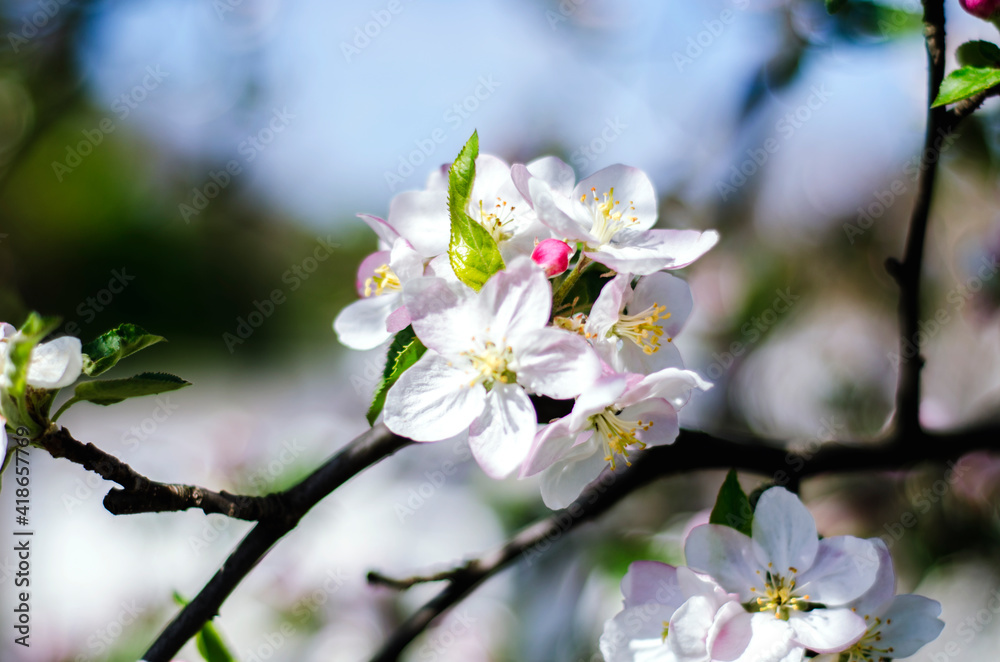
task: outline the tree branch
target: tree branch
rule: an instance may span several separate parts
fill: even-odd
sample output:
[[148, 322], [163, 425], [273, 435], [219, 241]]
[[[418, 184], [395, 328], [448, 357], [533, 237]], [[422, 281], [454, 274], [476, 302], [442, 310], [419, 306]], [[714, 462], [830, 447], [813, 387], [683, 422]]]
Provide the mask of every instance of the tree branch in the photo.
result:
[[186, 642], [198, 632], [206, 622], [215, 616], [224, 601], [275, 543], [297, 525], [302, 516], [326, 496], [355, 475], [413, 442], [392, 433], [381, 423], [352, 441], [304, 480], [278, 495], [286, 507], [282, 517], [261, 520], [240, 543], [220, 569], [193, 600], [178, 614], [146, 652], [143, 658], [146, 662], [169, 662]]
[[[607, 472], [591, 485], [567, 508], [524, 529], [499, 549], [434, 576], [448, 581], [447, 586], [406, 620], [369, 662], [391, 662], [397, 660], [402, 651], [442, 613], [462, 600], [480, 584], [522, 557], [529, 564], [565, 534], [602, 514], [633, 492], [658, 478], [697, 469], [735, 468], [769, 476], [772, 481], [781, 485], [806, 477], [822, 474], [867, 470], [895, 470], [925, 461], [955, 461], [966, 453], [977, 450], [1000, 450], [1000, 424], [949, 434], [922, 434], [921, 442], [900, 446], [894, 438], [882, 443], [825, 443], [816, 451], [790, 452], [770, 441], [754, 438], [725, 440], [706, 433], [683, 430], [674, 445], [651, 449], [637, 456], [631, 467], [619, 474]], [[398, 581], [397, 588], [407, 588], [428, 578]]]

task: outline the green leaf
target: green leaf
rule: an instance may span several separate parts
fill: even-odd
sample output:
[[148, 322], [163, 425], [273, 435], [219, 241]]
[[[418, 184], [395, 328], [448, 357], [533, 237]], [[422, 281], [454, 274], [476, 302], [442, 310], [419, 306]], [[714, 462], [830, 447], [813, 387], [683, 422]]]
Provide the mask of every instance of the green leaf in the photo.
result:
[[[230, 651], [212, 620], [206, 622], [200, 631], [195, 636], [196, 647], [203, 658], [208, 662], [238, 662], [236, 657]], [[175, 592], [174, 599], [181, 607], [185, 606], [190, 602]]]
[[173, 375], [164, 373], [143, 373], [130, 378], [122, 379], [89, 381], [77, 384], [74, 396], [60, 407], [52, 421], [57, 419], [73, 404], [85, 401], [104, 406], [118, 403], [126, 399], [169, 392], [191, 385], [187, 381]]
[[[34, 440], [42, 434], [47, 423], [47, 404], [48, 394], [30, 389], [27, 383], [27, 377], [33, 349], [46, 336], [58, 327], [60, 320], [54, 317], [42, 317], [37, 313], [31, 312], [19, 331], [8, 340], [7, 358], [0, 367], [9, 386], [0, 391], [0, 412], [7, 420], [9, 426], [13, 429], [24, 427], [27, 431], [26, 436]], [[44, 410], [45, 415], [39, 416], [40, 410]]]
[[373, 425], [384, 406], [386, 394], [404, 372], [414, 364], [424, 353], [426, 349], [414, 333], [412, 326], [408, 326], [397, 334], [389, 348], [382, 377], [376, 389], [373, 401], [366, 415], [369, 424]]
[[956, 52], [956, 56], [959, 63], [963, 66], [983, 68], [995, 68], [1000, 66], [1000, 48], [996, 45], [990, 42], [981, 40], [976, 40], [967, 42], [959, 46]]
[[710, 516], [709, 523], [728, 526], [749, 536], [752, 531], [753, 514], [749, 499], [738, 482], [735, 469], [731, 469], [721, 487], [714, 507]]
[[82, 350], [85, 355], [83, 372], [90, 376], [97, 376], [110, 369], [122, 359], [149, 346], [165, 340], [163, 337], [151, 334], [137, 325], [131, 324], [121, 324], [117, 328], [107, 332], [83, 346]]
[[474, 132], [449, 169], [449, 191], [448, 202], [450, 215], [451, 231], [448, 254], [451, 265], [458, 279], [478, 292], [490, 277], [505, 266], [496, 241], [482, 225], [471, 218], [466, 211], [475, 178], [475, 160], [478, 155], [478, 134]]
[[966, 66], [953, 72], [946, 77], [942, 83], [939, 93], [931, 107], [937, 107], [957, 102], [985, 91], [1000, 83], [1000, 69], [989, 67], [972, 67]]
[[825, 0], [826, 8], [827, 12], [832, 15], [837, 13], [847, 4], [847, 0]]

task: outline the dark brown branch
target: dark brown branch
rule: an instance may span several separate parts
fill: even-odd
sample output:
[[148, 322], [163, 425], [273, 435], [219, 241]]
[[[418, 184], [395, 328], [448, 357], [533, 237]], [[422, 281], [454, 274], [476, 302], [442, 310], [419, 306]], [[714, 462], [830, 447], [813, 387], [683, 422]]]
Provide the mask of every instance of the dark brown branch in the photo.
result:
[[1000, 86], [996, 86], [974, 96], [957, 103], [948, 110], [946, 114], [946, 131], [950, 132], [965, 118], [972, 115], [975, 111], [979, 109], [986, 99], [1000, 95]]
[[254, 521], [281, 516], [284, 512], [284, 504], [280, 495], [256, 496], [245, 496], [213, 491], [196, 486], [158, 483], [138, 473], [127, 464], [90, 443], [85, 444], [75, 439], [65, 427], [46, 433], [38, 442], [54, 457], [67, 459], [119, 485], [123, 489], [112, 489], [104, 499], [104, 507], [115, 515], [151, 512], [179, 511], [197, 507], [207, 514], [216, 513], [239, 519]]
[[[900, 294], [898, 315], [900, 324], [899, 371], [896, 398], [895, 424], [898, 443], [906, 444], [921, 431], [919, 412], [921, 394], [920, 373], [923, 366], [917, 343], [920, 319], [920, 281], [927, 228], [942, 142], [949, 129], [946, 108], [938, 107], [928, 109], [924, 148], [921, 153], [919, 182], [902, 261], [890, 263], [890, 273], [899, 284]], [[928, 65], [928, 108], [937, 97], [945, 72], [945, 27], [944, 0], [924, 0], [924, 26]]]
[[244, 538], [220, 569], [202, 590], [172, 621], [144, 655], [143, 659], [149, 662], [169, 662], [186, 642], [198, 632], [206, 622], [215, 616], [224, 601], [275, 543], [296, 526], [300, 518], [322, 499], [355, 475], [413, 442], [393, 434], [380, 424], [353, 440], [304, 480], [280, 494], [285, 506], [284, 517], [261, 520]]
[[418, 575], [403, 579], [397, 579], [387, 576], [375, 571], [370, 571], [367, 575], [367, 580], [370, 585], [382, 586], [400, 591], [406, 590], [418, 584], [435, 582], [455, 579], [459, 575], [466, 571], [466, 566], [460, 566], [460, 567], [439, 573], [428, 575]]
[[435, 576], [449, 579], [446, 587], [402, 624], [372, 658], [370, 662], [391, 662], [397, 660], [402, 651], [442, 613], [462, 600], [480, 584], [512, 563], [523, 558], [530, 563], [532, 558], [542, 554], [556, 541], [580, 525], [601, 515], [631, 493], [656, 479], [690, 470], [733, 467], [767, 476], [776, 484], [786, 484], [804, 477], [849, 471], [902, 469], [925, 461], [956, 461], [966, 453], [977, 450], [1000, 450], [1000, 426], [991, 426], [950, 434], [922, 434], [921, 443], [903, 446], [893, 439], [875, 444], [826, 443], [814, 451], [794, 453], [761, 439], [747, 438], [736, 441], [721, 439], [702, 432], [682, 431], [675, 445], [656, 448], [637, 456], [631, 467], [618, 475], [607, 472], [587, 488], [576, 501], [567, 508], [523, 530], [499, 549]]

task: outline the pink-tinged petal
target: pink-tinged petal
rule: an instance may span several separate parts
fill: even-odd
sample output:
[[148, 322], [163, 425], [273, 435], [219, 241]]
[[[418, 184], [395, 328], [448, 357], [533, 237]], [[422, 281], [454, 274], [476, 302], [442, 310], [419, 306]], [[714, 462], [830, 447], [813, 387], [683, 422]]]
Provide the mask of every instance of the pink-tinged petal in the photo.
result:
[[601, 374], [600, 361], [590, 346], [582, 337], [564, 330], [547, 327], [519, 337], [518, 342], [513, 348], [517, 364], [515, 368], [519, 383], [532, 392], [556, 399], [567, 399], [575, 397], [593, 384]]
[[670, 254], [673, 258], [673, 262], [666, 268], [671, 269], [681, 268], [691, 264], [715, 246], [719, 240], [719, 235], [717, 231], [713, 230], [704, 231], [667, 229], [658, 229], [649, 231], [657, 239], [670, 246]]
[[666, 368], [643, 377], [627, 391], [617, 403], [619, 407], [625, 407], [649, 398], [660, 398], [668, 400], [676, 410], [685, 405], [693, 389], [707, 390], [711, 388], [712, 384], [704, 380], [693, 371], [675, 368]]
[[851, 536], [836, 536], [819, 541], [817, 553], [811, 566], [797, 577], [796, 593], [809, 596], [810, 601], [822, 603], [828, 606], [836, 606], [843, 605], [863, 595], [873, 585], [879, 568], [877, 550], [871, 541]]
[[665, 343], [668, 338], [676, 337], [683, 327], [693, 307], [693, 299], [690, 287], [684, 280], [663, 272], [657, 272], [640, 278], [635, 288], [633, 297], [626, 310], [627, 314], [637, 314], [657, 304], [667, 307], [664, 314], [670, 314], [668, 318], [659, 320], [657, 325], [662, 327], [666, 336], [661, 342]]
[[638, 440], [651, 447], [672, 444], [679, 433], [679, 425], [676, 411], [670, 403], [663, 399], [649, 399], [623, 409], [619, 416], [620, 420], [641, 421], [642, 427], [637, 429], [635, 435]]
[[8, 339], [12, 337], [17, 331], [15, 327], [8, 323], [4, 322], [0, 324], [0, 340], [4, 339]]
[[689, 265], [713, 246], [718, 241], [718, 234], [713, 231], [708, 231], [703, 233], [691, 230], [658, 230], [637, 231], [626, 229], [618, 233], [612, 243], [600, 247], [598, 251], [585, 253], [590, 257], [616, 271], [632, 273], [636, 275], [649, 275], [663, 269], [675, 269]]
[[82, 371], [82, 344], [78, 338], [70, 336], [64, 336], [55, 340], [38, 345], [33, 349], [27, 373], [27, 383], [31, 386], [42, 389], [58, 389], [68, 386], [77, 380]]
[[385, 324], [387, 332], [393, 335], [404, 329], [411, 324], [412, 321], [408, 311], [405, 306], [401, 306], [387, 316]]
[[573, 429], [580, 430], [590, 426], [589, 418], [594, 415], [603, 411], [617, 401], [627, 386], [627, 376], [619, 374], [610, 374], [601, 376], [582, 392], [576, 401], [570, 414], [566, 418], [567, 422]]
[[605, 662], [678, 662], [669, 650], [662, 637], [664, 623], [668, 622], [673, 612], [673, 608], [654, 604], [649, 604], [623, 610], [606, 622], [599, 642], [599, 646]]
[[373, 253], [363, 259], [358, 269], [356, 279], [356, 287], [359, 297], [365, 297], [365, 286], [368, 279], [373, 278], [376, 274], [376, 269], [389, 264], [391, 257], [391, 252], [387, 250]]
[[[576, 181], [576, 176], [572, 167], [555, 156], [547, 156], [533, 161], [525, 166], [519, 166], [532, 176], [536, 177], [548, 184], [556, 195], [570, 198]], [[528, 184], [515, 181], [525, 198], [531, 200], [526, 193]]]
[[450, 238], [450, 218], [447, 206], [447, 190], [434, 190], [432, 191], [409, 191], [401, 193], [394, 197], [390, 204], [388, 222], [400, 235], [411, 243], [416, 251], [424, 257], [430, 258], [447, 252]]
[[821, 653], [830, 653], [842, 651], [857, 642], [865, 633], [867, 629], [864, 619], [846, 608], [828, 609], [821, 608], [806, 612], [790, 611], [788, 624], [794, 632], [795, 641], [806, 648]]
[[568, 455], [577, 442], [580, 432], [571, 428], [565, 417], [547, 425], [537, 432], [528, 455], [521, 468], [520, 477], [524, 478], [538, 473]]
[[531, 252], [531, 259], [543, 269], [547, 277], [551, 278], [559, 275], [567, 270], [570, 256], [576, 250], [561, 240], [550, 238], [539, 242]]
[[530, 399], [518, 385], [496, 383], [488, 393], [482, 412], [471, 425], [469, 443], [473, 455], [486, 474], [494, 478], [504, 478], [519, 468], [528, 454], [537, 429], [536, 413]]
[[716, 609], [724, 604], [738, 599], [737, 594], [730, 594], [723, 588], [709, 575], [695, 572], [689, 568], [682, 566], [677, 570], [677, 582], [684, 597], [691, 597], [698, 595], [712, 599]]
[[[542, 473], [541, 492], [544, 504], [549, 508], [555, 510], [566, 508], [574, 502], [588, 485], [597, 479], [609, 464], [591, 436], [587, 443], [576, 446], [571, 455], [548, 468]], [[578, 457], [576, 453], [589, 452], [585, 457]]]
[[394, 243], [391, 251], [389, 263], [393, 272], [402, 283], [424, 276], [424, 264], [423, 259], [418, 252], [414, 250], [407, 240], [400, 238]]
[[545, 327], [548, 322], [551, 308], [552, 290], [544, 272], [528, 258], [521, 258], [508, 265], [507, 269], [496, 274], [486, 282], [479, 294], [481, 305], [492, 319], [485, 325], [490, 327], [489, 334], [497, 341], [516, 345], [519, 337]]
[[380, 246], [387, 249], [393, 245], [400, 236], [398, 232], [383, 219], [369, 214], [361, 213], [356, 215], [363, 220], [375, 233], [380, 241]]
[[668, 564], [655, 561], [635, 561], [630, 564], [626, 574], [621, 581], [621, 591], [623, 595], [625, 608], [651, 603], [661, 604], [674, 610], [680, 606], [684, 600], [678, 581], [678, 568]]
[[440, 278], [421, 278], [404, 283], [402, 300], [410, 315], [415, 333], [425, 346], [451, 358], [457, 357], [474, 347], [474, 337], [482, 335], [491, 320], [476, 301], [473, 291], [460, 283], [452, 283]]
[[876, 617], [881, 615], [888, 607], [895, 596], [895, 575], [889, 550], [885, 542], [879, 538], [872, 538], [868, 540], [873, 544], [874, 558], [863, 558], [860, 562], [877, 564], [878, 569], [875, 580], [872, 585], [861, 597], [850, 604], [859, 615]]
[[374, 296], [354, 302], [342, 309], [333, 322], [333, 327], [337, 334], [340, 342], [346, 346], [358, 350], [373, 349], [389, 339], [392, 335], [387, 326], [388, 317], [401, 305], [401, 297], [397, 291], [379, 296]]
[[905, 658], [915, 654], [922, 647], [939, 636], [945, 624], [938, 617], [941, 612], [941, 605], [936, 601], [919, 595], [905, 594], [896, 596], [884, 614], [881, 629], [882, 641], [885, 646], [892, 646], [892, 658]]
[[630, 284], [631, 278], [630, 274], [618, 274], [604, 285], [594, 303], [588, 316], [586, 327], [588, 333], [595, 334], [598, 339], [613, 345], [617, 343], [617, 338], [608, 339], [607, 335], [619, 321], [622, 310], [631, 298], [632, 292]]
[[752, 637], [745, 651], [734, 662], [798, 662], [803, 659], [804, 649], [800, 646], [796, 645], [793, 638], [794, 633], [786, 621], [775, 618], [773, 613], [756, 613], [751, 616]]
[[708, 633], [707, 642], [708, 651], [713, 661], [728, 662], [736, 659], [745, 652], [752, 638], [752, 615], [746, 612], [742, 605], [734, 601], [729, 601], [722, 605], [715, 615], [714, 621]]
[[753, 552], [753, 543], [749, 537], [727, 526], [709, 524], [696, 527], [690, 532], [685, 543], [685, 554], [688, 564], [692, 569], [709, 574], [726, 590], [737, 594], [743, 603], [762, 595], [764, 587], [764, 580]]
[[811, 567], [816, 556], [819, 544], [815, 522], [812, 516], [796, 495], [781, 487], [774, 487], [765, 491], [758, 502], [752, 524], [754, 542], [758, 544], [758, 560], [761, 566], [770, 568], [772, 572], [788, 577], [790, 566], [802, 571]]
[[633, 227], [640, 230], [646, 230], [655, 224], [657, 217], [657, 203], [655, 191], [648, 177], [637, 168], [616, 164], [603, 169], [597, 172], [578, 183], [574, 189], [572, 199], [577, 200], [584, 194], [589, 199], [593, 196], [591, 189], [593, 188], [600, 199], [614, 187], [614, 199], [620, 201], [623, 207], [627, 205], [635, 209], [630, 214], [639, 220]]
[[452, 367], [446, 359], [432, 351], [428, 351], [417, 363], [403, 373], [387, 394], [384, 409], [384, 421], [387, 427], [396, 434], [418, 441], [437, 441], [449, 438], [467, 429], [483, 411], [488, 393], [482, 385], [468, 386], [468, 378], [463, 372]]
[[678, 660], [702, 662], [708, 660], [708, 635], [715, 619], [716, 607], [712, 600], [703, 596], [694, 596], [685, 601], [674, 613], [669, 622], [669, 633], [666, 640], [667, 645], [676, 656]]
[[589, 231], [590, 227], [586, 227], [569, 215], [564, 207], [569, 207], [571, 203], [568, 199], [558, 199], [549, 186], [544, 182], [536, 178], [532, 178], [528, 181], [530, 196], [533, 202], [534, 209], [540, 221], [553, 230], [557, 237], [578, 241], [591, 242], [596, 240]]
[[[612, 364], [622, 371], [644, 374], [650, 374], [668, 368], [683, 368], [683, 360], [679, 351], [674, 343], [662, 339], [654, 353], [646, 354], [636, 343], [624, 338], [621, 342], [621, 348], [614, 352], [612, 359]], [[599, 343], [606, 347], [611, 343]], [[595, 348], [599, 347], [595, 343]]]

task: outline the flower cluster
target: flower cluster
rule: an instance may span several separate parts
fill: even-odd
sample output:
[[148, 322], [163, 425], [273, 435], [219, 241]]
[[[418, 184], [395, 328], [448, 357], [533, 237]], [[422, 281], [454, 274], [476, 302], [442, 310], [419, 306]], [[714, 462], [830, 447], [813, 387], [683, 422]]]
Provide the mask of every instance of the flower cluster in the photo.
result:
[[941, 633], [940, 604], [921, 595], [895, 595], [895, 575], [888, 549], [882, 540], [841, 536], [819, 539], [813, 518], [796, 496], [783, 488], [774, 487], [762, 493], [752, 518], [751, 536], [723, 524], [705, 524], [692, 529], [685, 543], [686, 568], [649, 561], [632, 563], [622, 583], [624, 610], [607, 622], [599, 645], [607, 662], [708, 662], [718, 660], [745, 662], [798, 662], [811, 650], [827, 662], [873, 662], [910, 656]]
[[[665, 271], [687, 266], [717, 243], [715, 231], [656, 229], [657, 203], [653, 186], [642, 171], [621, 165], [610, 166], [577, 183], [572, 168], [554, 156], [511, 166], [491, 155], [479, 155], [475, 133], [454, 163], [431, 174], [425, 190], [401, 193], [392, 200], [387, 219], [360, 215], [379, 237], [379, 250], [362, 261], [355, 284], [361, 299], [344, 308], [333, 324], [341, 342], [354, 349], [370, 349], [393, 339], [369, 421], [381, 414], [388, 429], [417, 441], [436, 441], [467, 434], [473, 455], [490, 477], [542, 474], [543, 498], [551, 508], [566, 507], [606, 467], [629, 462], [630, 451], [673, 441], [678, 433], [677, 413], [693, 390], [711, 386], [684, 366], [673, 342], [693, 307], [688, 284]], [[565, 402], [564, 416], [539, 428], [533, 397]]]

